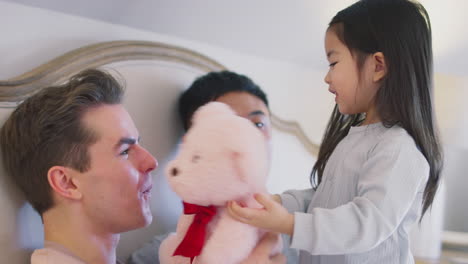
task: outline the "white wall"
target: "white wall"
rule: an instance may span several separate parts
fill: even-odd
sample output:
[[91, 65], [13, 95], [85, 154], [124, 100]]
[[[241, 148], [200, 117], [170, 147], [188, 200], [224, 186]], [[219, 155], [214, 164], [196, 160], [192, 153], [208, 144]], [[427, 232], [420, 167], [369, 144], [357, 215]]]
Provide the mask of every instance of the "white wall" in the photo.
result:
[[445, 166], [443, 172], [443, 179], [446, 185], [447, 194], [446, 197], [445, 218], [445, 228], [452, 231], [464, 232], [468, 232], [468, 212], [466, 204], [468, 200], [468, 192], [465, 190], [468, 185], [468, 179], [467, 175], [468, 167], [467, 163], [468, 157], [468, 106], [465, 99], [468, 98], [468, 76], [461, 76], [442, 74], [437, 74], [435, 82], [435, 104], [437, 111], [437, 119], [440, 126], [441, 138], [444, 144], [445, 158]]
[[468, 117], [464, 114], [468, 113], [468, 105], [465, 100], [468, 96], [468, 76], [441, 74], [436, 74], [435, 83], [435, 106], [437, 111], [436, 114], [439, 125], [442, 138], [445, 145], [461, 148], [468, 149]]

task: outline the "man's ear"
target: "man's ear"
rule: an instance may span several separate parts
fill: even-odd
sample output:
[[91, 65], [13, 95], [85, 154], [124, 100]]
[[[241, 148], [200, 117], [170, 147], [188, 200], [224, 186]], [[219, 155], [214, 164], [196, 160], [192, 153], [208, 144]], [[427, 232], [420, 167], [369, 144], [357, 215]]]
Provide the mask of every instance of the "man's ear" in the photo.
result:
[[372, 55], [372, 57], [374, 65], [374, 69], [373, 80], [374, 82], [378, 82], [380, 81], [386, 76], [387, 72], [387, 66], [384, 54], [381, 52], [377, 52]]
[[55, 193], [65, 198], [76, 200], [82, 199], [82, 193], [77, 187], [74, 176], [75, 175], [74, 170], [66, 167], [60, 166], [54, 166], [49, 169], [48, 174], [48, 180], [49, 184]]

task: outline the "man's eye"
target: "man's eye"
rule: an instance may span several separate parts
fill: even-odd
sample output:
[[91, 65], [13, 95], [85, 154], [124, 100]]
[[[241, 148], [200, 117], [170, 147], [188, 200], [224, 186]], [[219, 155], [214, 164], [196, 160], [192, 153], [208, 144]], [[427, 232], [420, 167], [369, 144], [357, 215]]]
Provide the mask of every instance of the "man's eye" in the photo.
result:
[[333, 67], [339, 62], [333, 62], [335, 63], [331, 63], [330, 62], [329, 67]]
[[127, 149], [123, 151], [119, 154], [122, 156], [128, 155], [129, 149]]
[[266, 125], [262, 122], [255, 122], [254, 125], [258, 128], [262, 128]]

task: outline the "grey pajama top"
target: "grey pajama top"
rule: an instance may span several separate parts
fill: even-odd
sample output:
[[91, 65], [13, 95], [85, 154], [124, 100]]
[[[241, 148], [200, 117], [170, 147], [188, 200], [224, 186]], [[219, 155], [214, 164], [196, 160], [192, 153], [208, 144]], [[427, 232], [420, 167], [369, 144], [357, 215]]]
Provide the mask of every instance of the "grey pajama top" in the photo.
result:
[[313, 189], [287, 191], [281, 195], [283, 205], [295, 216], [294, 230], [289, 247], [300, 250], [299, 263], [330, 264], [346, 263], [353, 264], [375, 263], [380, 264], [401, 264], [414, 263], [409, 244], [409, 231], [419, 218], [422, 206], [423, 193], [429, 174], [429, 165], [409, 134], [401, 127], [386, 128], [380, 123], [364, 126], [352, 127], [349, 133], [338, 145], [328, 160], [321, 183], [315, 192]]

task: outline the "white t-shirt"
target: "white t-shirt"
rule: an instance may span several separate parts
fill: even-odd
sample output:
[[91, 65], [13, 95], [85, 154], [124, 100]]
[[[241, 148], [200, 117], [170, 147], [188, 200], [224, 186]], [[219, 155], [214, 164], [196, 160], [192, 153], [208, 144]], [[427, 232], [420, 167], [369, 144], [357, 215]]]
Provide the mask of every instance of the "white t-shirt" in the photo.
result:
[[76, 256], [67, 249], [59, 244], [48, 241], [44, 241], [44, 248], [35, 250], [31, 257], [31, 264], [86, 264], [85, 262]]
[[[31, 264], [88, 264], [75, 255], [62, 245], [48, 241], [44, 241], [44, 248], [35, 250], [31, 257]], [[122, 264], [118, 260], [116, 264]]]

